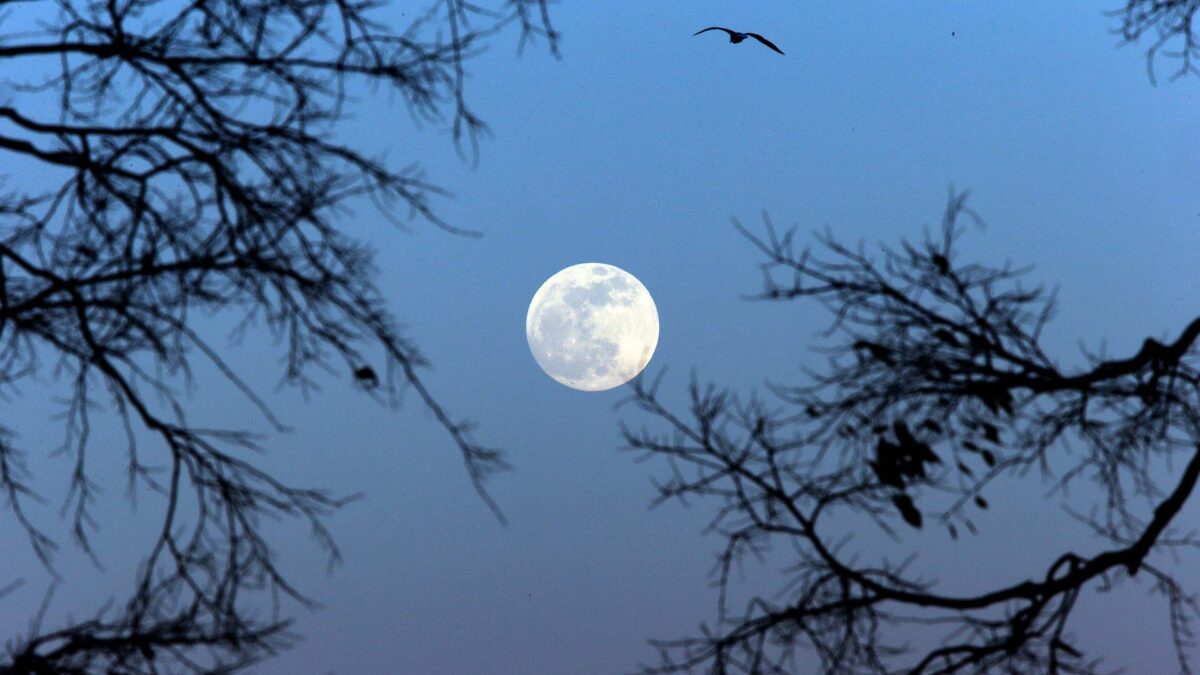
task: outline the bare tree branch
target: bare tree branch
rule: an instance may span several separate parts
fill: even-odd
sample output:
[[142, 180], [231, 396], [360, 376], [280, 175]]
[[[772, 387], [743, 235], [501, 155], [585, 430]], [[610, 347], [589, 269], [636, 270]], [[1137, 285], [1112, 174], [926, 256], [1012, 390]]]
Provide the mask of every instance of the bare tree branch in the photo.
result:
[[1116, 31], [1126, 44], [1138, 42], [1148, 35], [1151, 42], [1146, 54], [1148, 75], [1153, 83], [1157, 81], [1154, 68], [1155, 61], [1162, 57], [1178, 60], [1179, 66], [1171, 76], [1172, 80], [1191, 74], [1200, 74], [1196, 64], [1200, 57], [1200, 42], [1197, 38], [1197, 14], [1200, 10], [1200, 0], [1128, 0], [1124, 8], [1109, 13], [1120, 19], [1121, 25]]
[[[93, 511], [98, 491], [89, 468], [91, 415], [102, 405], [117, 411], [126, 428], [129, 495], [146, 488], [165, 500], [161, 530], [136, 575], [132, 596], [87, 621], [33, 634], [13, 644], [0, 672], [228, 672], [248, 667], [291, 643], [278, 598], [313, 604], [285, 578], [262, 527], [263, 518], [285, 517], [306, 520], [333, 564], [340, 555], [324, 520], [348, 499], [285, 484], [248, 458], [260, 441], [242, 430], [199, 428], [188, 419], [185, 391], [198, 360], [209, 364], [279, 432], [286, 428], [267, 403], [196, 329], [196, 317], [217, 313], [240, 318], [239, 333], [264, 325], [283, 347], [283, 382], [309, 391], [314, 368], [344, 372], [386, 402], [403, 386], [415, 390], [462, 454], [470, 479], [488, 506], [503, 519], [483, 485], [489, 474], [508, 468], [499, 452], [474, 442], [469, 426], [447, 413], [418, 373], [425, 360], [388, 312], [374, 282], [370, 249], [340, 231], [337, 216], [351, 200], [369, 196], [389, 218], [398, 210], [452, 232], [465, 234], [437, 216], [430, 201], [443, 193], [414, 166], [398, 167], [339, 140], [333, 132], [354, 90], [371, 86], [400, 94], [417, 120], [449, 126], [460, 151], [473, 153], [486, 126], [467, 104], [464, 64], [501, 31], [515, 25], [521, 46], [540, 39], [557, 55], [557, 38], [544, 0], [505, 0], [491, 6], [457, 0], [437, 0], [399, 29], [388, 4], [371, 0], [295, 0], [195, 2], [121, 0], [109, 2], [56, 2], [54, 10], [9, 3], [0, 17], [0, 69], [15, 97], [0, 103], [0, 151], [8, 168], [41, 166], [57, 179], [41, 193], [0, 193], [0, 385], [12, 386], [50, 362], [67, 391], [62, 451], [74, 459], [66, 510], [76, 544], [92, 558]], [[29, 502], [38, 498], [13, 428], [0, 429], [0, 489], [38, 558], [51, 567], [57, 542], [29, 516]], [[260, 616], [264, 598], [275, 598], [272, 615]], [[148, 431], [158, 447], [138, 446]], [[44, 117], [48, 97], [58, 114]]]
[[[719, 602], [717, 621], [694, 637], [657, 643], [663, 662], [645, 672], [796, 673], [798, 652], [814, 653], [824, 672], [1097, 672], [1098, 661], [1088, 659], [1073, 642], [1067, 623], [1080, 593], [1142, 574], [1167, 598], [1180, 667], [1189, 673], [1186, 652], [1200, 605], [1155, 559], [1164, 553], [1198, 546], [1193, 536], [1171, 527], [1200, 478], [1200, 372], [1197, 368], [1198, 317], [1167, 344], [1148, 338], [1136, 354], [1120, 360], [1090, 357], [1087, 368], [1064, 372], [1040, 345], [1041, 331], [1053, 313], [1053, 298], [1043, 288], [1022, 285], [1023, 270], [960, 261], [954, 245], [964, 233], [963, 217], [982, 222], [966, 205], [966, 194], [951, 193], [939, 236], [880, 250], [879, 258], [837, 242], [829, 232], [818, 238], [823, 254], [796, 250], [794, 230], [780, 235], [767, 219], [763, 237], [734, 224], [765, 256], [763, 300], [815, 299], [830, 312], [833, 344], [824, 370], [805, 373], [812, 383], [772, 386], [770, 405], [759, 397], [744, 403], [728, 391], [692, 380], [689, 410], [677, 414], [659, 399], [657, 383], [635, 380], [630, 401], [666, 430], [623, 430], [630, 448], [668, 461], [670, 476], [659, 484], [660, 499], [702, 499], [716, 511], [710, 529], [724, 539], [716, 574]], [[940, 525], [952, 539], [977, 530], [969, 509], [988, 509], [987, 487], [999, 479], [1019, 479], [1030, 466], [1063, 485], [1089, 475], [1105, 496], [1103, 520], [1084, 520], [1112, 545], [1088, 554], [1065, 551], [1046, 568], [1000, 586], [963, 594], [942, 592], [915, 572], [916, 555], [896, 564], [853, 541], [872, 526], [903, 543], [902, 529]], [[732, 564], [767, 549], [795, 552], [775, 598], [755, 597], [738, 613], [727, 608]], [[1187, 466], [1163, 489], [1150, 470], [1155, 464], [1182, 451]], [[1127, 493], [1131, 487], [1154, 504], [1142, 512]], [[1087, 447], [1084, 457], [1072, 460], [1063, 451], [1069, 443]], [[929, 648], [904, 642], [915, 630], [928, 637]]]

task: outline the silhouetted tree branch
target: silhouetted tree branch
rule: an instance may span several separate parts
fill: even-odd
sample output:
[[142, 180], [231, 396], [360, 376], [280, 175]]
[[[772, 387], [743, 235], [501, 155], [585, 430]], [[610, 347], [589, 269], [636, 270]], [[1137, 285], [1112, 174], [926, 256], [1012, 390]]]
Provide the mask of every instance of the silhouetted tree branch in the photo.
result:
[[[92, 557], [93, 510], [98, 488], [91, 478], [90, 417], [99, 405], [111, 406], [125, 423], [129, 492], [148, 488], [164, 497], [161, 532], [148, 550], [128, 600], [77, 624], [35, 632], [12, 645], [0, 672], [229, 672], [268, 656], [291, 641], [277, 601], [283, 595], [310, 605], [279, 568], [262, 527], [263, 518], [304, 518], [334, 563], [339, 554], [323, 520], [346, 499], [286, 484], [247, 458], [259, 442], [245, 431], [201, 428], [189, 421], [184, 393], [200, 360], [208, 363], [280, 432], [285, 426], [195, 326], [197, 316], [240, 316], [239, 334], [265, 326], [283, 346], [283, 382], [309, 391], [313, 368], [346, 372], [381, 402], [396, 401], [399, 388], [413, 388], [456, 444], [479, 495], [501, 516], [482, 486], [489, 474], [507, 467], [498, 452], [474, 442], [467, 424], [452, 419], [420, 378], [421, 354], [400, 332], [374, 285], [370, 249], [340, 231], [336, 216], [352, 200], [369, 196], [386, 216], [401, 210], [452, 232], [461, 232], [437, 217], [429, 201], [442, 193], [415, 166], [399, 167], [345, 143], [334, 133], [353, 88], [372, 86], [400, 94], [417, 120], [447, 124], [462, 152], [473, 153], [484, 124], [466, 103], [463, 63], [482, 49], [486, 39], [511, 25], [520, 31], [520, 45], [541, 38], [557, 55], [557, 39], [544, 0], [508, 0], [487, 4], [439, 0], [399, 25], [397, 8], [371, 0], [169, 2], [154, 0], [10, 4], [0, 9], [0, 68], [15, 96], [0, 102], [0, 153], [9, 172], [38, 166], [55, 180], [42, 192], [10, 190], [0, 196], [0, 384], [11, 387], [49, 363], [67, 392], [62, 450], [75, 460], [66, 504], [75, 543]], [[56, 541], [30, 516], [29, 503], [38, 497], [13, 428], [0, 428], [0, 489], [38, 557], [52, 569]], [[260, 617], [263, 599], [275, 597], [275, 611]], [[147, 433], [158, 440], [154, 447], [142, 447]]]
[[1147, 69], [1152, 82], [1156, 81], [1154, 62], [1161, 56], [1179, 60], [1179, 66], [1170, 79], [1176, 79], [1189, 73], [1200, 74], [1195, 62], [1200, 56], [1200, 43], [1197, 39], [1196, 17], [1200, 9], [1200, 0], [1128, 0], [1124, 8], [1111, 13], [1122, 21], [1118, 32], [1126, 43], [1138, 42], [1145, 36], [1149, 35], [1152, 41], [1147, 50]]
[[[1157, 560], [1165, 553], [1196, 546], [1197, 540], [1170, 528], [1200, 477], [1200, 372], [1197, 368], [1198, 317], [1170, 343], [1147, 339], [1135, 355], [1120, 360], [1088, 356], [1087, 368], [1065, 371], [1041, 348], [1040, 336], [1055, 307], [1050, 293], [1020, 283], [1025, 270], [961, 261], [955, 249], [965, 218], [979, 220], [966, 204], [966, 195], [952, 193], [939, 236], [882, 250], [879, 258], [836, 241], [828, 231], [819, 238], [820, 251], [795, 250], [794, 230], [780, 236], [767, 220], [764, 237], [736, 226], [766, 257], [763, 300], [814, 299], [832, 314], [828, 365], [799, 386], [772, 385], [770, 397], [741, 401], [728, 391], [692, 380], [688, 410], [675, 412], [658, 397], [659, 382], [634, 381], [631, 401], [665, 430], [623, 428], [631, 448], [668, 461], [670, 473], [659, 485], [659, 500], [700, 499], [716, 510], [710, 527], [725, 540], [715, 573], [720, 598], [717, 620], [695, 637], [657, 643], [664, 661], [646, 672], [790, 673], [804, 670], [794, 661], [799, 650], [816, 656], [824, 672], [1095, 672], [1096, 667], [1073, 642], [1067, 624], [1080, 593], [1141, 575], [1166, 597], [1181, 669], [1188, 673], [1186, 651], [1200, 604]], [[936, 581], [919, 576], [916, 554], [898, 564], [856, 537], [874, 527], [903, 542], [902, 529], [941, 526], [952, 539], [977, 530], [969, 509], [986, 509], [988, 487], [1002, 478], [1017, 479], [1033, 467], [1063, 487], [1084, 476], [1096, 481], [1103, 495], [1102, 517], [1080, 519], [1112, 543], [1088, 554], [1066, 551], [1043, 568], [1020, 574], [1005, 585], [962, 593], [939, 592]], [[779, 580], [777, 596], [752, 598], [740, 612], [728, 606], [731, 570], [745, 557], [769, 549], [788, 552], [792, 565]], [[1153, 469], [1179, 453], [1187, 460], [1165, 487]], [[1087, 448], [1081, 457], [1066, 454], [1067, 445]], [[928, 644], [909, 645], [912, 635], [924, 635]]]

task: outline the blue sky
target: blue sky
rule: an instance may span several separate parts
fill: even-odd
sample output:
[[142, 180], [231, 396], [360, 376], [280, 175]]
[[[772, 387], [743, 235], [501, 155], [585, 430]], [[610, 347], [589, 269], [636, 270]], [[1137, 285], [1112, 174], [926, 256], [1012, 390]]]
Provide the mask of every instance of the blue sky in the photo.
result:
[[[720, 542], [701, 533], [710, 513], [703, 503], [648, 510], [657, 466], [620, 451], [619, 420], [642, 423], [633, 410], [613, 409], [626, 390], [584, 394], [559, 385], [538, 369], [524, 341], [525, 310], [535, 290], [555, 271], [582, 261], [608, 262], [636, 275], [654, 295], [662, 330], [650, 372], [667, 368], [667, 399], [681, 401], [690, 371], [748, 393], [768, 379], [797, 382], [802, 364], [815, 365], [827, 317], [816, 304], [771, 305], [741, 299], [759, 288], [758, 256], [728, 223], [732, 215], [753, 226], [763, 212], [806, 233], [828, 227], [842, 240], [893, 244], [938, 223], [950, 184], [972, 191], [971, 205], [989, 224], [964, 240], [964, 255], [1037, 266], [1030, 279], [1059, 286], [1060, 309], [1045, 342], [1065, 366], [1082, 363], [1078, 346], [1132, 353], [1146, 336], [1172, 337], [1195, 315], [1200, 247], [1200, 80], [1150, 85], [1140, 46], [1119, 47], [1103, 2], [636, 2], [622, 0], [558, 5], [552, 15], [563, 36], [561, 62], [534, 46], [516, 59], [514, 35], [503, 35], [470, 68], [469, 95], [494, 132], [474, 169], [456, 156], [447, 129], [415, 126], [401, 102], [363, 92], [338, 135], [361, 148], [384, 144], [395, 161], [421, 160], [430, 179], [455, 193], [436, 207], [450, 223], [484, 232], [482, 239], [456, 237], [422, 224], [397, 230], [367, 204], [346, 217], [346, 228], [377, 246], [380, 288], [433, 365], [426, 380], [446, 407], [479, 422], [478, 439], [505, 449], [516, 469], [489, 484], [510, 522], [502, 528], [474, 494], [453, 445], [414, 398], [397, 411], [377, 407], [344, 379], [329, 377], [311, 400], [276, 387], [275, 352], [267, 338], [253, 337], [229, 353], [294, 431], [270, 438], [264, 462], [292, 481], [366, 495], [331, 521], [346, 560], [331, 574], [303, 529], [280, 525], [281, 560], [325, 609], [297, 615], [304, 642], [260, 672], [433, 673], [623, 672], [654, 656], [645, 639], [684, 636], [715, 614], [707, 575]], [[955, 545], [922, 533], [923, 557], [951, 588], [1037, 574], [1065, 541], [1083, 551], [1102, 546], [1066, 517], [1036, 479], [997, 496], [977, 538]], [[1125, 592], [1083, 599], [1073, 622], [1082, 644], [1137, 672], [1171, 671], [1166, 608], [1129, 586]], [[115, 467], [100, 546], [107, 573], [71, 561], [51, 613], [87, 612], [122, 583], [134, 551], [121, 545], [155, 515], [147, 508], [130, 517]], [[249, 405], [202, 386], [197, 390], [193, 418], [268, 431]], [[23, 629], [45, 587], [35, 572], [0, 614], [3, 634]], [[731, 46], [719, 33], [691, 34], [712, 24], [762, 32], [788, 53], [783, 57], [751, 42]], [[32, 397], [10, 404], [17, 413], [45, 410], [46, 401]], [[12, 523], [0, 522], [2, 541], [17, 541]], [[1179, 520], [1195, 524], [1199, 513], [1192, 503]], [[1089, 504], [1087, 491], [1071, 493], [1072, 504]], [[64, 468], [47, 459], [40, 474]]]

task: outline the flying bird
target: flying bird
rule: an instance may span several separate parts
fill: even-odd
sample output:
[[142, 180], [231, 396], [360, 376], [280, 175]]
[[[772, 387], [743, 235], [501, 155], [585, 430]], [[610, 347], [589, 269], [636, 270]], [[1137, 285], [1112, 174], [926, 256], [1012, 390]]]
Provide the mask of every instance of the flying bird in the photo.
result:
[[730, 42], [736, 44], [741, 42], [748, 38], [753, 38], [774, 51], [782, 55], [785, 53], [769, 40], [758, 34], [750, 32], [738, 32], [727, 28], [716, 26], [712, 26], [694, 33], [695, 36], [708, 31], [715, 30], [723, 31], [729, 35]]

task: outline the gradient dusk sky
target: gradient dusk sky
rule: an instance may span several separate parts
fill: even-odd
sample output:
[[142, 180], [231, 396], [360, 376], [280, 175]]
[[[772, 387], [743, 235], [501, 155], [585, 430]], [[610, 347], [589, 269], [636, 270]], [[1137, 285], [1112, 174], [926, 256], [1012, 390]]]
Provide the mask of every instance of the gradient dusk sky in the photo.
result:
[[[1196, 313], [1200, 279], [1200, 77], [1150, 83], [1143, 45], [1118, 46], [1111, 2], [1065, 0], [1049, 3], [849, 0], [834, 2], [693, 0], [650, 2], [614, 0], [555, 4], [551, 16], [563, 36], [561, 61], [535, 43], [517, 57], [515, 33], [500, 34], [469, 67], [468, 95], [494, 134], [482, 141], [477, 168], [457, 156], [447, 128], [415, 123], [401, 101], [363, 91], [337, 135], [360, 148], [381, 148], [395, 162], [421, 161], [429, 179], [454, 194], [434, 207], [451, 224], [484, 232], [481, 239], [458, 237], [419, 222], [397, 229], [367, 203], [344, 216], [345, 228], [377, 248], [378, 281], [390, 307], [431, 362], [425, 381], [448, 409], [477, 422], [476, 439], [504, 450], [515, 469], [488, 484], [510, 523], [501, 526], [476, 496], [450, 438], [413, 396], [397, 411], [376, 404], [343, 375], [326, 377], [312, 397], [276, 387], [280, 370], [269, 337], [254, 334], [228, 352], [230, 361], [294, 431], [268, 437], [262, 462], [291, 482], [364, 495], [330, 520], [345, 560], [328, 574], [322, 553], [299, 524], [275, 526], [283, 569], [324, 608], [294, 610], [299, 646], [254, 670], [265, 673], [617, 673], [656, 659], [647, 639], [685, 636], [716, 615], [709, 575], [721, 541], [704, 533], [713, 504], [649, 506], [663, 466], [621, 451], [620, 423], [652, 423], [630, 407], [613, 409], [627, 389], [587, 394], [564, 387], [542, 373], [525, 344], [524, 322], [529, 300], [544, 280], [564, 266], [595, 260], [633, 273], [654, 295], [662, 333], [648, 373], [669, 369], [662, 390], [667, 401], [683, 406], [690, 372], [747, 394], [772, 381], [800, 382], [802, 365], [817, 366], [829, 317], [817, 303], [759, 304], [742, 298], [760, 289], [759, 255], [729, 224], [734, 216], [754, 229], [764, 212], [805, 237], [828, 226], [841, 241], [895, 244], [939, 223], [949, 187], [971, 190], [970, 204], [988, 224], [962, 241], [962, 259], [1035, 266], [1028, 279], [1059, 288], [1059, 310], [1044, 343], [1064, 367], [1084, 364], [1080, 348], [1132, 355], [1145, 337], [1173, 338]], [[978, 536], [952, 542], [937, 528], [911, 536], [931, 576], [960, 591], [1040, 575], [1064, 545], [1089, 552], [1105, 545], [1070, 518], [1035, 475], [992, 498]], [[1087, 594], [1071, 621], [1079, 643], [1116, 670], [1174, 672], [1166, 604], [1128, 583], [1112, 594]], [[129, 516], [119, 460], [101, 471], [106, 519], [96, 537], [104, 573], [65, 545], [59, 586], [46, 619], [89, 613], [126, 584], [142, 550], [121, 545], [155, 522], [150, 502]], [[0, 523], [5, 548], [2, 587], [19, 569], [28, 583], [0, 604], [0, 634], [25, 632], [48, 582], [7, 513]], [[191, 419], [268, 432], [258, 412], [201, 372]], [[61, 441], [42, 397], [6, 402], [11, 414], [43, 418], [45, 442], [25, 427], [27, 446], [48, 449]], [[763, 33], [787, 53], [783, 57], [751, 41], [732, 46], [721, 33], [691, 34], [710, 24]], [[116, 422], [98, 418], [95, 443], [121, 446]], [[38, 476], [62, 475], [65, 458], [33, 461]], [[1200, 508], [1193, 502], [1178, 516], [1181, 526], [1200, 524]], [[1076, 489], [1068, 502], [1085, 511], [1096, 495]], [[1179, 576], [1195, 590], [1200, 581], [1194, 559]], [[214, 320], [202, 326], [221, 345], [228, 327]], [[862, 531], [858, 540], [892, 546], [879, 531]], [[747, 584], [764, 570], [748, 565]]]

